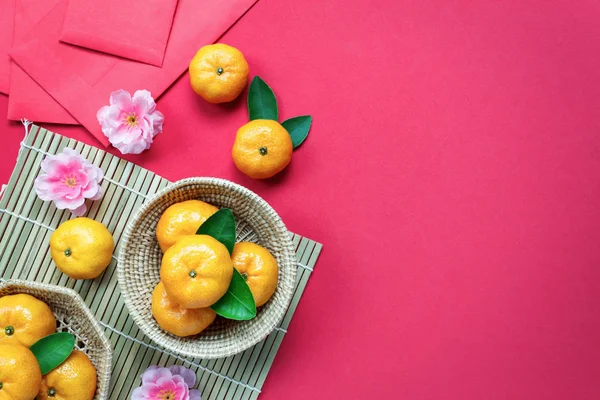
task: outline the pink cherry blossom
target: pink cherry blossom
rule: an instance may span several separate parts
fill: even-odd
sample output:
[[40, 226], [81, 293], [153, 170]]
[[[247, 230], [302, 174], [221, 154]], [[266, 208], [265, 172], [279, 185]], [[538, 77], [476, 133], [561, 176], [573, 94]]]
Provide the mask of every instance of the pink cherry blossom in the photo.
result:
[[102, 190], [100, 183], [103, 178], [102, 170], [92, 164], [80, 154], [73, 149], [65, 148], [61, 154], [47, 156], [41, 163], [42, 174], [35, 179], [34, 188], [38, 196], [45, 201], [53, 201], [57, 209], [69, 209], [75, 216], [82, 216], [87, 210], [85, 199], [98, 200], [102, 195]]
[[161, 132], [164, 120], [163, 114], [155, 109], [156, 105], [149, 91], [145, 90], [139, 90], [135, 92], [132, 98], [129, 92], [122, 90], [118, 90], [111, 93], [110, 98], [110, 105], [101, 107], [96, 114], [105, 136], [109, 139], [110, 143], [124, 154], [138, 154], [150, 148], [154, 137]]
[[131, 400], [201, 400], [200, 392], [197, 390], [188, 389], [196, 384], [196, 374], [191, 370], [181, 366], [172, 366], [169, 368], [163, 368], [156, 366], [150, 366], [142, 375], [142, 386], [135, 389], [132, 393]]

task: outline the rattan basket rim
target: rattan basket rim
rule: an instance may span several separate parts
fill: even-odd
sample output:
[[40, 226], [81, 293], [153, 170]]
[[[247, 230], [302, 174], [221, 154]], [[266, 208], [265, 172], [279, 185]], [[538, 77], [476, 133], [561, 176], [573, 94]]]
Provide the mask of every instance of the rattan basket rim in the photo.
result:
[[[280, 217], [270, 205], [258, 195], [245, 187], [225, 179], [208, 177], [191, 177], [174, 182], [151, 196], [133, 215], [125, 228], [118, 257], [117, 275], [122, 296], [132, 318], [136, 324], [143, 332], [160, 346], [177, 354], [190, 357], [209, 359], [227, 357], [238, 353], [251, 347], [267, 337], [282, 320], [292, 299], [296, 270], [295, 252], [287, 229]], [[268, 214], [282, 241], [286, 242], [284, 253], [286, 261], [285, 267], [291, 277], [290, 283], [283, 290], [287, 297], [272, 313], [276, 314], [276, 318], [271, 319], [269, 324], [260, 329], [260, 334], [256, 334], [244, 342], [243, 347], [236, 347], [232, 345], [223, 345], [208, 352], [197, 349], [193, 350], [185, 349], [169, 344], [171, 340], [162, 342], [153, 337], [151, 330], [154, 322], [137, 310], [126, 283], [127, 277], [126, 259], [127, 248], [134, 239], [133, 233], [142, 218], [159, 203], [161, 198], [176, 190], [184, 189], [190, 185], [218, 185], [247, 197]]]

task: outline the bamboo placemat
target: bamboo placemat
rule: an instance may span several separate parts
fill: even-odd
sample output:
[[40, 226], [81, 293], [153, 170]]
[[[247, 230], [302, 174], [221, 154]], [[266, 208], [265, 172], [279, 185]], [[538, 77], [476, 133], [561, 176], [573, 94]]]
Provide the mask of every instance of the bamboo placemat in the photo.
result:
[[[214, 360], [188, 359], [169, 353], [149, 340], [134, 324], [121, 297], [117, 282], [116, 261], [119, 250], [119, 241], [129, 217], [148, 197], [169, 184], [168, 180], [138, 166], [98, 149], [32, 125], [22, 145], [15, 168], [0, 200], [0, 277], [29, 280], [60, 285], [75, 289], [80, 294], [105, 330], [114, 350], [110, 400], [129, 400], [132, 390], [140, 384], [139, 376], [150, 365], [183, 365], [196, 371], [198, 379], [196, 387], [201, 390], [203, 400], [216, 399], [256, 399], [259, 394], [322, 248], [321, 244], [290, 232], [296, 250], [298, 267], [295, 293], [291, 304], [281, 324], [264, 341], [236, 356]], [[105, 273], [94, 280], [74, 280], [59, 272], [53, 264], [48, 248], [49, 238], [53, 230], [61, 223], [71, 218], [70, 212], [58, 210], [49, 202], [43, 202], [35, 194], [33, 182], [40, 172], [40, 162], [46, 155], [61, 152], [64, 147], [74, 148], [105, 172], [102, 200], [93, 202], [86, 215], [105, 224], [113, 235], [117, 244], [113, 260]]]

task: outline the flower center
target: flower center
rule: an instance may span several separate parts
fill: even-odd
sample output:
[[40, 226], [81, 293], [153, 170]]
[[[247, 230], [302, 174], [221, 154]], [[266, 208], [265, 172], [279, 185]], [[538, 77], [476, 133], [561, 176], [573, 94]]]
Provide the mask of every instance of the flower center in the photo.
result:
[[65, 185], [70, 188], [74, 187], [77, 183], [75, 176], [71, 175], [67, 175], [69, 176], [65, 176], [62, 182]]
[[137, 127], [138, 123], [138, 118], [135, 112], [130, 112], [125, 115], [124, 118], [125, 123], [131, 127]]
[[175, 394], [173, 391], [169, 390], [166, 391], [162, 390], [161, 390], [159, 394], [158, 398], [162, 400], [174, 400], [175, 398]]

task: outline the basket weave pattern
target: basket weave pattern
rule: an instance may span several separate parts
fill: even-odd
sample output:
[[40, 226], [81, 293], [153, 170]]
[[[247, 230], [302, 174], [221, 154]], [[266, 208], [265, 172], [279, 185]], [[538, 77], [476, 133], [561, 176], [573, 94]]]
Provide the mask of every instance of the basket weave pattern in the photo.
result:
[[[163, 347], [183, 356], [208, 359], [226, 357], [243, 351], [264, 339], [281, 321], [293, 296], [296, 274], [295, 252], [288, 231], [278, 215], [264, 200], [250, 190], [226, 180], [214, 178], [192, 178], [179, 181], [159, 192], [143, 205], [129, 223], [124, 233], [119, 254], [118, 277], [121, 293], [134, 321], [147, 336]], [[252, 241], [268, 249], [277, 260], [279, 271], [277, 290], [269, 302], [258, 310], [257, 317], [249, 321], [234, 321], [218, 318], [212, 325], [199, 335], [183, 338], [167, 333], [158, 326], [151, 313], [151, 295], [160, 278], [160, 269], [162, 254], [155, 235], [156, 226], [163, 212], [173, 204], [191, 199], [198, 199], [222, 208], [231, 208], [236, 219], [237, 229], [237, 241]]]
[[57, 319], [57, 332], [71, 332], [76, 338], [76, 348], [88, 355], [97, 372], [97, 388], [95, 400], [108, 400], [109, 386], [111, 374], [112, 348], [103, 333], [103, 329], [99, 326], [91, 312], [78, 294], [73, 290], [58, 286], [19, 280], [9, 280], [0, 282], [0, 297], [22, 293], [31, 295], [44, 302], [50, 307]]

